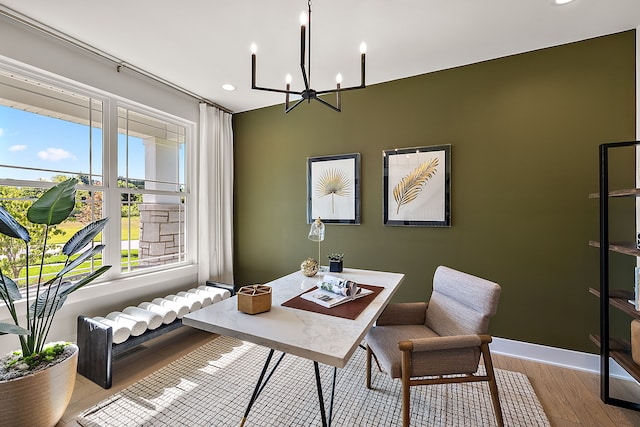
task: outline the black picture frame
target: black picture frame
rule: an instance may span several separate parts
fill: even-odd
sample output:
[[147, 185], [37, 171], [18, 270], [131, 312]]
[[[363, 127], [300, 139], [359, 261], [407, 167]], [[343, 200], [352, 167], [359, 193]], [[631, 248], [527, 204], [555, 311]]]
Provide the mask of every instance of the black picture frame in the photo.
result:
[[347, 154], [311, 157], [307, 159], [307, 220], [309, 224], [319, 217], [323, 223], [334, 224], [360, 224], [361, 217], [360, 210], [360, 152]]
[[394, 226], [451, 227], [451, 145], [441, 145], [396, 149], [383, 150], [383, 175], [384, 225]]

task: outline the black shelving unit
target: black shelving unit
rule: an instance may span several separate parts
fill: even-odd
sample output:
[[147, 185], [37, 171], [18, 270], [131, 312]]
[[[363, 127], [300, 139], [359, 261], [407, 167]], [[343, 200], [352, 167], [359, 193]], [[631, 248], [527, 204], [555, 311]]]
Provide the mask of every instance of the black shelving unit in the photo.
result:
[[600, 347], [601, 400], [605, 403], [634, 410], [640, 411], [640, 403], [617, 398], [610, 396], [610, 378], [609, 359], [613, 359], [637, 381], [640, 382], [640, 366], [633, 361], [631, 354], [631, 344], [626, 340], [610, 336], [610, 308], [612, 307], [625, 313], [633, 318], [640, 319], [640, 314], [627, 300], [633, 298], [632, 291], [610, 290], [609, 275], [610, 271], [609, 260], [609, 251], [636, 257], [640, 257], [640, 251], [636, 247], [636, 242], [622, 243], [609, 241], [609, 206], [610, 200], [620, 197], [632, 197], [637, 198], [640, 194], [639, 188], [609, 190], [609, 151], [624, 147], [640, 146], [640, 141], [629, 141], [624, 142], [608, 143], [600, 145], [599, 158], [599, 171], [600, 175], [599, 192], [588, 197], [593, 198], [599, 198], [599, 228], [600, 238], [599, 242], [590, 242], [590, 246], [599, 247], [600, 263], [600, 290], [591, 288], [589, 291], [600, 298], [600, 335], [590, 335], [591, 340]]

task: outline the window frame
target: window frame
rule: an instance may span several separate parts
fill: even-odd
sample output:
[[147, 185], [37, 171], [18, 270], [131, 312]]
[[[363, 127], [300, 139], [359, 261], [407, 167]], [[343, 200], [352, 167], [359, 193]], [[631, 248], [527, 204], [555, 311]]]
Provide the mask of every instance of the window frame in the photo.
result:
[[[121, 266], [121, 234], [120, 225], [110, 221], [103, 231], [106, 247], [103, 253], [105, 263], [111, 264], [112, 268], [85, 289], [89, 290], [92, 288], [99, 289], [112, 282], [126, 282], [126, 287], [148, 285], [151, 277], [171, 280], [197, 273], [197, 204], [195, 196], [192, 192], [194, 185], [194, 149], [197, 142], [197, 123], [177, 116], [75, 81], [32, 67], [17, 63], [0, 56], [0, 69], [64, 90], [102, 102], [102, 186], [94, 186], [78, 185], [78, 189], [103, 191], [103, 217], [120, 218], [120, 196], [125, 190], [117, 187], [118, 171], [118, 107], [124, 108], [185, 128], [184, 169], [184, 193], [179, 194], [185, 198], [185, 230], [184, 260], [172, 264], [150, 267], [139, 270], [123, 273]], [[17, 179], [10, 179], [0, 178], [0, 185], [12, 186], [51, 187], [55, 183]], [[91, 290], [87, 295], [94, 294]]]

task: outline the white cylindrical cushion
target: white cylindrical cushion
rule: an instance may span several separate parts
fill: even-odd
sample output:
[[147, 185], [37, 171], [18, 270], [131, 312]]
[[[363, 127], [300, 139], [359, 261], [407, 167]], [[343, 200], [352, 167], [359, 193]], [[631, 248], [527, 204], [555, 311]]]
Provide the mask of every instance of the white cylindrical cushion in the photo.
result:
[[206, 291], [218, 296], [219, 299], [218, 299], [214, 297], [214, 302], [218, 302], [218, 301], [229, 298], [231, 295], [229, 291], [225, 289], [213, 287], [211, 286], [199, 286], [198, 289]]
[[195, 300], [191, 300], [182, 296], [174, 295], [175, 294], [170, 294], [165, 297], [165, 299], [173, 301], [187, 305], [189, 312], [191, 312], [197, 310], [201, 308], [201, 304], [199, 301]]
[[[213, 303], [213, 299], [211, 293], [197, 289], [191, 289], [186, 292], [197, 296], [198, 296], [203, 307], [209, 306]], [[177, 294], [180, 295], [180, 293]]]
[[106, 318], [116, 322], [125, 326], [131, 330], [131, 336], [138, 336], [142, 334], [146, 331], [148, 325], [147, 322], [141, 319], [130, 316], [121, 312], [116, 312], [109, 313], [105, 316]]
[[186, 303], [178, 302], [162, 298], [156, 298], [152, 300], [153, 304], [161, 305], [160, 306], [169, 308], [175, 311], [179, 320], [185, 315], [189, 313], [189, 307]]
[[155, 313], [161, 316], [163, 324], [169, 324], [176, 320], [177, 316], [176, 311], [169, 307], [164, 307], [157, 304], [152, 303], [148, 302], [143, 302], [138, 305], [139, 308]]
[[177, 293], [177, 296], [183, 297], [192, 302], [192, 304], [195, 302], [197, 304], [192, 305], [192, 309], [191, 311], [194, 311], [199, 309], [203, 307], [202, 300], [202, 298], [192, 293], [182, 291]]
[[95, 317], [92, 319], [112, 328], [112, 340], [113, 344], [119, 344], [127, 340], [131, 334], [131, 330], [124, 325], [102, 317]]
[[146, 321], [148, 326], [147, 326], [149, 330], [153, 330], [159, 327], [163, 322], [163, 318], [158, 314], [138, 307], [130, 306], [124, 309], [122, 312], [136, 318]]
[[203, 290], [199, 288], [202, 292], [206, 292], [211, 296], [212, 300], [212, 304], [214, 304], [221, 301], [222, 299], [222, 295], [219, 293], [215, 292], [211, 292], [207, 289]]

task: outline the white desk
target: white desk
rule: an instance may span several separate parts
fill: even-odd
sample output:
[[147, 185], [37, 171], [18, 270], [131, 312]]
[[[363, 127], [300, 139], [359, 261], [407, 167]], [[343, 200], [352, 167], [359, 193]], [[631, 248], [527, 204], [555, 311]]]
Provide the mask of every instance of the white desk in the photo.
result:
[[[271, 348], [240, 425], [243, 426], [255, 401], [278, 366], [285, 354], [291, 354], [312, 360], [314, 364], [320, 411], [323, 426], [331, 426], [333, 402], [337, 367], [343, 368], [351, 357], [404, 279], [404, 274], [351, 269], [346, 269], [341, 273], [330, 273], [359, 283], [378, 286], [384, 288], [366, 308], [353, 320], [281, 306], [286, 301], [315, 286], [322, 276], [306, 277], [299, 271], [265, 284], [272, 287], [272, 306], [269, 312], [252, 315], [237, 311], [237, 296], [222, 301], [186, 315], [182, 320], [185, 325], [251, 342]], [[333, 379], [328, 417], [325, 413], [325, 408], [322, 385], [320, 379], [318, 363], [334, 366]], [[275, 349], [284, 353], [266, 376]]]
[[272, 287], [272, 306], [271, 311], [254, 315], [250, 315], [237, 311], [237, 297], [230, 298], [184, 316], [183, 324], [211, 332], [240, 339], [325, 364], [341, 368], [345, 366], [351, 356], [404, 279], [404, 274], [352, 269], [346, 269], [341, 273], [329, 273], [359, 283], [380, 286], [385, 288], [355, 320], [347, 319], [280, 306], [280, 304], [316, 285], [322, 276], [306, 277], [299, 271], [265, 284]]

